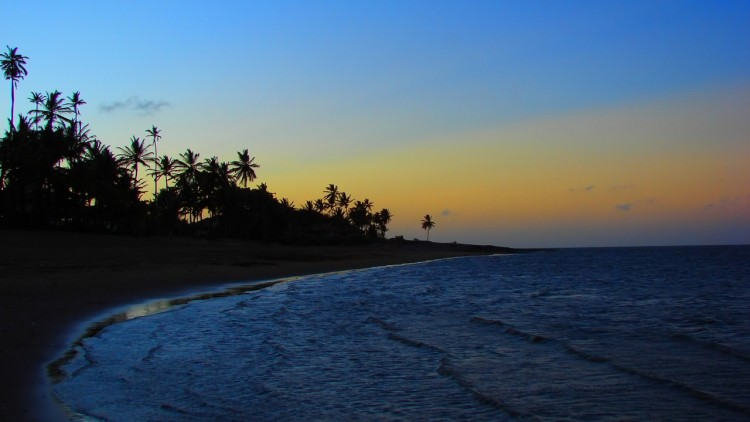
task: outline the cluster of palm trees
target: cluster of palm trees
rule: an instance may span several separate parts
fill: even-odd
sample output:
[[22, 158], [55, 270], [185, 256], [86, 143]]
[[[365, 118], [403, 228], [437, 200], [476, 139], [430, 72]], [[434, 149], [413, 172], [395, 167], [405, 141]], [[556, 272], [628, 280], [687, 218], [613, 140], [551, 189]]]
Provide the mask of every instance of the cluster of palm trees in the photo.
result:
[[383, 238], [388, 229], [388, 225], [393, 217], [390, 211], [386, 207], [377, 212], [372, 212], [374, 205], [369, 199], [355, 201], [352, 196], [341, 190], [334, 184], [329, 184], [325, 189], [323, 197], [312, 201], [306, 201], [302, 208], [305, 212], [315, 212], [330, 216], [334, 221], [347, 223], [356, 228], [364, 235]]
[[[277, 200], [264, 183], [252, 189], [247, 186], [257, 178], [256, 170], [260, 167], [247, 149], [237, 152], [237, 159], [230, 162], [220, 161], [216, 155], [201, 161], [200, 154], [189, 149], [175, 158], [165, 155], [159, 156], [157, 146], [162, 137], [162, 131], [156, 126], [146, 129], [144, 139], [133, 135], [128, 144], [114, 151], [95, 137], [81, 120], [81, 107], [86, 104], [78, 91], [65, 98], [61, 92], [32, 93], [29, 99], [35, 107], [14, 119], [16, 87], [28, 73], [25, 66], [28, 58], [18, 53], [17, 48], [8, 47], [8, 51], [0, 55], [0, 65], [6, 78], [11, 81], [11, 116], [5, 136], [0, 139], [0, 227], [57, 227], [136, 233], [199, 233], [279, 240], [292, 232], [309, 240], [319, 235], [339, 237], [356, 232], [358, 236], [384, 237], [392, 215], [387, 209], [372, 213], [373, 203], [367, 199], [358, 202], [331, 183], [322, 199], [308, 202], [299, 210], [288, 199]], [[144, 173], [153, 178], [154, 194], [152, 201], [141, 200], [145, 186]]]

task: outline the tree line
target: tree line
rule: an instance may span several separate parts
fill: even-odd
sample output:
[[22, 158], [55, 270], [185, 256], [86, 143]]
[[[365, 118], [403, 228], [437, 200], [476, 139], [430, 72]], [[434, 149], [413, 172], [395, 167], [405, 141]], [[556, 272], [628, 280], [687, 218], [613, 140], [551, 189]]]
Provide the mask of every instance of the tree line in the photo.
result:
[[[322, 242], [385, 237], [392, 215], [386, 208], [373, 212], [374, 204], [368, 199], [356, 200], [333, 184], [326, 187], [321, 198], [308, 201], [299, 208], [286, 198], [278, 199], [264, 183], [254, 187], [248, 187], [257, 177], [256, 170], [260, 167], [247, 149], [238, 152], [235, 161], [220, 161], [217, 156], [201, 159], [201, 154], [188, 148], [177, 157], [157, 154], [162, 132], [155, 125], [145, 131], [143, 137], [133, 135], [126, 146], [114, 150], [95, 137], [81, 119], [81, 109], [86, 104], [79, 91], [67, 96], [57, 90], [44, 93], [32, 92], [29, 98], [33, 108], [14, 117], [17, 85], [27, 74], [27, 58], [9, 46], [0, 56], [4, 77], [11, 82], [11, 114], [7, 130], [0, 141], [0, 226], [8, 228], [54, 228], [139, 234], [192, 234], [301, 242]], [[153, 179], [154, 190], [152, 200], [143, 199], [147, 179]]]

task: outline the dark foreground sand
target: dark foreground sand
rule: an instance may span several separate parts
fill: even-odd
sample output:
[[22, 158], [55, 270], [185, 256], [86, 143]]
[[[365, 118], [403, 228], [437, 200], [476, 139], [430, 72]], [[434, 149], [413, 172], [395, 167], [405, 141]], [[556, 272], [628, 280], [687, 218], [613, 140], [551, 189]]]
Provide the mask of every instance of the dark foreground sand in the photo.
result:
[[154, 238], [51, 232], [0, 231], [0, 393], [0, 420], [43, 421], [65, 419], [50, 396], [46, 365], [60, 356], [83, 331], [88, 323], [102, 319], [119, 307], [154, 299], [178, 296], [217, 288], [227, 283], [252, 281], [404, 263], [467, 255], [501, 253], [508, 250], [463, 245], [410, 242], [341, 246], [287, 246], [239, 241], [181, 238]]

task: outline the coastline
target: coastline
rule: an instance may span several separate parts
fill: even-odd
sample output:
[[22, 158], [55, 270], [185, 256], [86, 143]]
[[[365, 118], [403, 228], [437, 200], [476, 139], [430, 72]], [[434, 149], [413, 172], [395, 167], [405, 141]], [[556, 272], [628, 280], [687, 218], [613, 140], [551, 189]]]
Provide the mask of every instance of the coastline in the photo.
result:
[[136, 237], [62, 232], [2, 231], [0, 237], [0, 370], [7, 382], [0, 387], [0, 413], [10, 420], [66, 420], [65, 416], [50, 394], [46, 365], [58, 358], [83, 332], [87, 325], [126, 306], [159, 299], [189, 296], [221, 288], [233, 283], [250, 283], [283, 278], [464, 256], [510, 253], [511, 249], [469, 245], [420, 242], [395, 242], [334, 246], [290, 246], [229, 239], [201, 239], [174, 237]]

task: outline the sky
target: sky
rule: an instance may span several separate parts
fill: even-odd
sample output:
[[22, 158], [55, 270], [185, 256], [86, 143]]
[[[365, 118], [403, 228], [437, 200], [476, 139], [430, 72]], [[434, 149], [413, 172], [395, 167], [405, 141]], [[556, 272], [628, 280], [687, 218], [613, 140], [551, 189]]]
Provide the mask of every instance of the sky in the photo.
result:
[[[245, 147], [260, 165], [257, 182], [298, 205], [321, 197], [330, 182], [358, 200], [368, 199], [394, 214], [388, 235], [425, 239], [420, 220], [429, 213], [436, 223], [429, 240], [525, 247], [647, 246], [750, 243], [750, 2], [745, 0], [503, 1], [323, 1], [41, 1], [32, 5], [5, 1], [0, 8], [0, 46], [16, 47], [28, 58], [28, 76], [18, 84], [16, 112], [30, 110], [29, 93], [59, 90], [67, 96], [78, 90], [87, 103], [80, 111], [92, 134], [115, 149], [155, 125], [163, 131], [158, 153], [175, 157], [187, 148], [229, 162]], [[0, 116], [10, 115], [10, 83], [0, 85]]]

